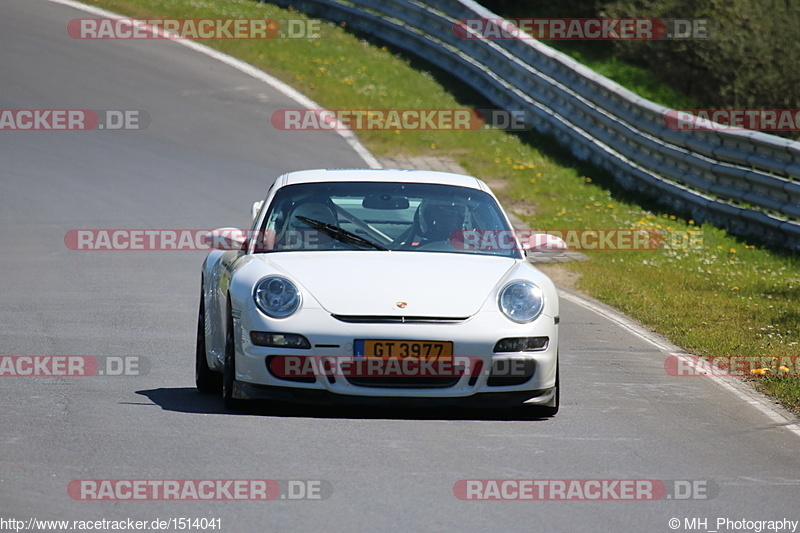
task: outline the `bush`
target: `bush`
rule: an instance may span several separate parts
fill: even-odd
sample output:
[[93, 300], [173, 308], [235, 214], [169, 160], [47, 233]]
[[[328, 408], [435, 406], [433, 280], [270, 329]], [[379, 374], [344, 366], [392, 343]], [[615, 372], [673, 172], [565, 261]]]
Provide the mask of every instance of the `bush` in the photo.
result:
[[731, 108], [782, 108], [795, 109], [800, 107], [800, 74], [795, 67], [800, 61], [800, 8], [790, 0], [611, 0], [600, 9], [600, 16], [615, 17], [679, 18], [709, 18], [709, 38], [692, 40], [616, 41], [613, 47], [623, 59], [648, 67], [668, 84], [698, 99], [710, 107]]
[[481, 4], [507, 18], [524, 17], [594, 17], [708, 19], [708, 39], [581, 42], [556, 41], [551, 43], [560, 48], [583, 52], [610, 61], [614, 55], [625, 61], [648, 69], [653, 77], [710, 108], [800, 109], [800, 71], [796, 67], [800, 62], [800, 3], [795, 0], [565, 0], [559, 3], [548, 0], [483, 0]]

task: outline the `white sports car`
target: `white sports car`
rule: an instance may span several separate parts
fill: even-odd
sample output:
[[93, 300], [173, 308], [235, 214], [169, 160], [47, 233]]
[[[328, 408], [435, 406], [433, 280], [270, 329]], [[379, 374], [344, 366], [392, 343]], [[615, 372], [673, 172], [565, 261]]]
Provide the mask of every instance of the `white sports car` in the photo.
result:
[[343, 169], [299, 171], [280, 176], [269, 190], [266, 200], [253, 205], [254, 224], [249, 232], [226, 227], [209, 233], [214, 248], [203, 263], [196, 355], [196, 386], [202, 393], [222, 392], [226, 407], [235, 408], [245, 399], [268, 399], [297, 402], [408, 405], [535, 406], [536, 415], [553, 416], [559, 409], [558, 333], [559, 303], [554, 283], [525, 259], [528, 252], [564, 250], [563, 240], [536, 233], [522, 246], [492, 191], [481, 180], [461, 175], [424, 171]]

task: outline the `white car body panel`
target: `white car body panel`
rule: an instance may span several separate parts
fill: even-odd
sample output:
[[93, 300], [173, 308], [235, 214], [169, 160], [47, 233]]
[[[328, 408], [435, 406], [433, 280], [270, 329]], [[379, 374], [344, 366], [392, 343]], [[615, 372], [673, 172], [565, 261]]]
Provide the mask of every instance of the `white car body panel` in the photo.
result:
[[[514, 264], [514, 260], [501, 257], [479, 256], [471, 258], [467, 269], [462, 255], [444, 253], [355, 251], [346, 253], [334, 252], [310, 252], [263, 254], [257, 258], [280, 269], [299, 283], [330, 313], [345, 315], [404, 315], [454, 317], [467, 317], [477, 312], [496, 283]], [[404, 310], [395, 305], [399, 300], [408, 304]]]

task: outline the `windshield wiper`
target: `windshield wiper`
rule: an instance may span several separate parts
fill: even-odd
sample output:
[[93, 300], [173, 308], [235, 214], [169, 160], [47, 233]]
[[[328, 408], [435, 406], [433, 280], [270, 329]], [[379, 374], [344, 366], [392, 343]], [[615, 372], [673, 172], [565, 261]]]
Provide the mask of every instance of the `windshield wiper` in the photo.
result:
[[327, 223], [300, 215], [295, 215], [296, 218], [302, 221], [325, 234], [344, 243], [364, 246], [383, 251], [388, 251], [388, 248], [344, 229]]

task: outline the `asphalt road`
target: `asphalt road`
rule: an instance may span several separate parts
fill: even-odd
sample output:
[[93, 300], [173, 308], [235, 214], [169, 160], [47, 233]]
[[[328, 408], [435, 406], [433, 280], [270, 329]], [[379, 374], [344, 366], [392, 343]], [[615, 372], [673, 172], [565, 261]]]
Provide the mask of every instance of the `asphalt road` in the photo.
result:
[[[200, 396], [193, 387], [194, 338], [202, 252], [76, 251], [66, 248], [63, 235], [77, 228], [207, 228], [248, 223], [250, 203], [263, 197], [272, 180], [282, 172], [301, 168], [366, 166], [343, 138], [331, 133], [289, 133], [272, 130], [268, 119], [272, 110], [299, 106], [267, 85], [196, 51], [165, 41], [76, 41], [66, 35], [66, 21], [90, 15], [43, 0], [4, 0], [0, 22], [0, 109], [144, 109], [152, 121], [141, 131], [0, 132], [0, 355], [76, 355], [139, 358], [142, 375], [77, 377], [0, 377], [0, 519], [101, 519], [219, 518], [226, 532], [303, 531], [673, 531], [667, 521], [676, 517], [685, 532], [693, 518], [707, 519], [707, 530], [717, 530], [717, 517], [740, 520], [799, 519], [800, 437], [741, 397], [707, 379], [668, 377], [662, 366], [667, 353], [614, 320], [569, 298], [562, 298], [562, 411], [553, 420], [514, 420], [505, 414], [449, 410], [402, 410], [263, 407], [240, 414], [226, 413], [217, 399]], [[71, 481], [82, 479], [234, 479], [323, 480], [326, 492], [323, 500], [249, 502], [133, 501], [75, 501], [66, 490]], [[641, 501], [460, 501], [452, 488], [461, 479], [617, 479], [686, 480], [707, 484], [708, 499]]]

